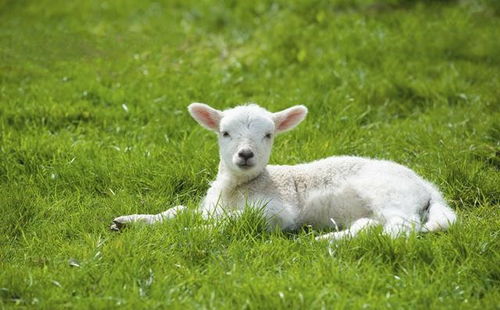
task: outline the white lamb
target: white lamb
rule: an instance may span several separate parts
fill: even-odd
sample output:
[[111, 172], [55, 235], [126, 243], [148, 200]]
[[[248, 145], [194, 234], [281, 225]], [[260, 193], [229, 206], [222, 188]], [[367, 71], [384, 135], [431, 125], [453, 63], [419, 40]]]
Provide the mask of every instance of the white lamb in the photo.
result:
[[[223, 111], [216, 110], [205, 104], [193, 103], [188, 108], [193, 118], [204, 127], [217, 133], [221, 157], [218, 173], [201, 204], [199, 210], [204, 217], [219, 217], [225, 214], [238, 213], [247, 205], [261, 207], [270, 229], [278, 227], [284, 230], [293, 230], [309, 224], [314, 228], [333, 228], [337, 231], [321, 235], [317, 239], [334, 240], [355, 235], [363, 229], [376, 225], [383, 225], [383, 232], [392, 237], [406, 235], [412, 231], [433, 231], [446, 228], [457, 220], [454, 211], [449, 207], [436, 187], [409, 169], [394, 162], [349, 156], [332, 157], [308, 163], [291, 166], [285, 165], [267, 165], [275, 135], [294, 128], [306, 117], [307, 109], [303, 106], [295, 106], [277, 113], [272, 113], [254, 104], [246, 105]], [[159, 214], [153, 215], [137, 214], [119, 217], [113, 220], [112, 230], [118, 230], [125, 224], [138, 221], [151, 224], [173, 217], [185, 207], [177, 206]]]

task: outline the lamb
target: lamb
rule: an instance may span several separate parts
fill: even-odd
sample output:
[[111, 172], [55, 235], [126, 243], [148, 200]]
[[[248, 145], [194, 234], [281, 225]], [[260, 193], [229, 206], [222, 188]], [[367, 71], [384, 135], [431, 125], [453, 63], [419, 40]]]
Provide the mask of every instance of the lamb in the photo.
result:
[[[220, 161], [217, 177], [212, 183], [198, 210], [206, 218], [219, 218], [226, 214], [238, 214], [248, 205], [262, 208], [269, 229], [295, 230], [306, 224], [319, 229], [332, 228], [336, 231], [320, 235], [317, 239], [331, 241], [354, 236], [362, 230], [377, 225], [382, 225], [384, 233], [392, 237], [407, 235], [412, 231], [423, 232], [446, 229], [456, 221], [456, 214], [447, 204], [437, 188], [408, 168], [391, 161], [351, 156], [336, 156], [298, 165], [267, 165], [275, 136], [292, 129], [304, 119], [307, 113], [306, 106], [295, 106], [276, 113], [272, 113], [253, 103], [222, 111], [200, 103], [193, 103], [188, 108], [191, 115], [200, 125], [218, 134]], [[172, 218], [185, 209], [185, 206], [177, 206], [157, 215], [137, 214], [115, 218], [111, 228], [116, 231], [131, 222], [142, 222], [150, 224]]]

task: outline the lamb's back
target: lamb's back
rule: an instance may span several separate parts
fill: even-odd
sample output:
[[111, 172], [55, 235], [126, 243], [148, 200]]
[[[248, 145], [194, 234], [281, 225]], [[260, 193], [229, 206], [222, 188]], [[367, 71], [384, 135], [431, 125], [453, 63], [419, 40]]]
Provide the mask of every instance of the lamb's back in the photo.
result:
[[271, 165], [267, 167], [271, 178], [278, 182], [280, 180], [288, 178], [292, 178], [296, 184], [314, 188], [320, 188], [331, 185], [335, 186], [349, 177], [354, 175], [368, 163], [371, 161], [370, 159], [352, 156], [335, 156], [306, 163], [295, 165]]

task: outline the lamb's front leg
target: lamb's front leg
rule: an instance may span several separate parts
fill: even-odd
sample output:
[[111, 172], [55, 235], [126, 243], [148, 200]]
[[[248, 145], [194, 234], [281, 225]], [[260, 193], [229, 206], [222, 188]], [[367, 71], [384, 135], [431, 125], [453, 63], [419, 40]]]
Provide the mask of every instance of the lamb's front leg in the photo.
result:
[[114, 231], [118, 231], [123, 228], [130, 223], [139, 222], [147, 224], [153, 224], [158, 222], [162, 222], [164, 220], [174, 218], [177, 214], [185, 209], [185, 207], [181, 205], [174, 207], [158, 214], [137, 214], [121, 216], [114, 219], [110, 229]]

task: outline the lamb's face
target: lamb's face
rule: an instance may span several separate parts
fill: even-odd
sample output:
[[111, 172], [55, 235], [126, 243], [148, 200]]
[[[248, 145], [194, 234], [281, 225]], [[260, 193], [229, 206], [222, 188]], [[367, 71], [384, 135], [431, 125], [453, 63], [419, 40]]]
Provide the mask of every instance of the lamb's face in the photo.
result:
[[229, 169], [232, 174], [241, 175], [255, 175], [262, 171], [268, 163], [275, 135], [293, 128], [304, 119], [307, 113], [307, 109], [303, 106], [296, 106], [277, 113], [272, 113], [254, 104], [239, 106], [229, 110], [221, 111], [212, 108], [204, 104], [193, 103], [188, 108], [193, 118], [197, 121], [204, 127], [217, 133], [219, 144], [221, 161], [223, 162], [225, 167]]
[[218, 137], [221, 159], [224, 163], [226, 167], [236, 174], [253, 174], [264, 169], [268, 162], [271, 152], [274, 136], [276, 132], [271, 113], [257, 106], [242, 106], [224, 112], [219, 126]]

